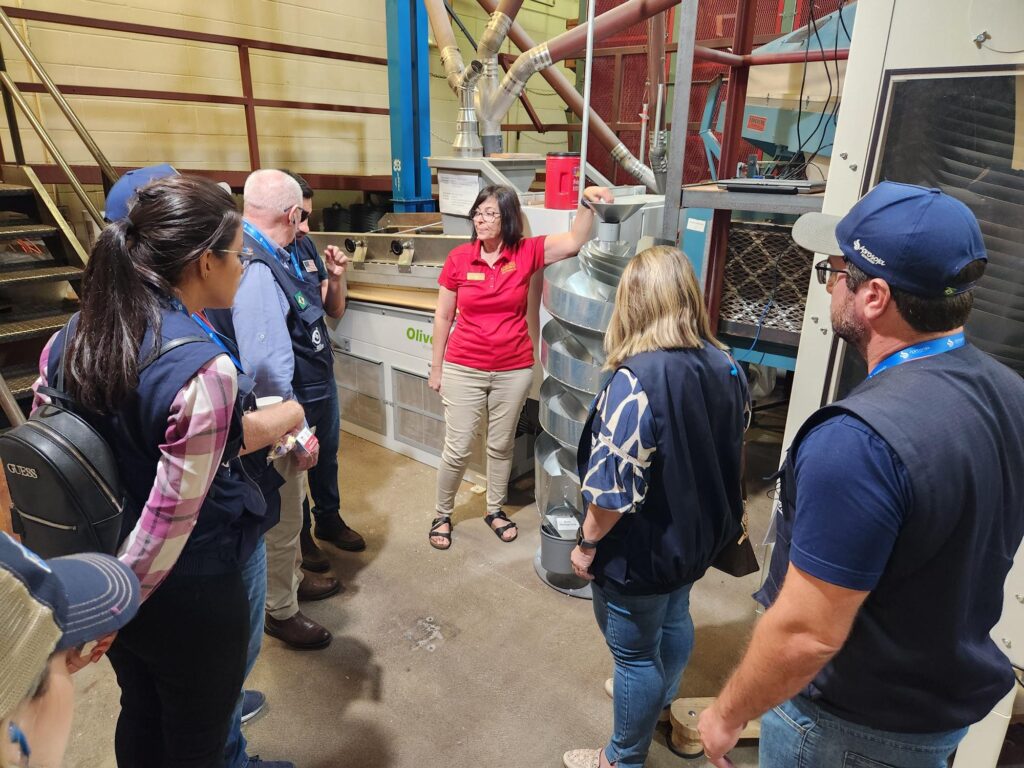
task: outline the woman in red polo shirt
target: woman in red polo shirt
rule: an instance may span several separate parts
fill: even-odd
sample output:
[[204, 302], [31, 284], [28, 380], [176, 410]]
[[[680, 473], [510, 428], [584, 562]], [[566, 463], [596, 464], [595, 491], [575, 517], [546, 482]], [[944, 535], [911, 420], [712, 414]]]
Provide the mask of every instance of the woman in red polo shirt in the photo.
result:
[[[506, 186], [489, 186], [481, 190], [471, 209], [474, 231], [471, 242], [451, 251], [438, 280], [440, 286], [433, 330], [433, 360], [428, 386], [441, 393], [445, 412], [446, 436], [438, 473], [436, 517], [431, 524], [429, 536], [432, 547], [444, 550], [451, 546], [451, 521], [454, 499], [469, 460], [473, 436], [485, 415], [487, 430], [487, 523], [501, 540], [509, 543], [517, 537], [516, 526], [500, 508], [506, 497], [517, 422], [533, 380], [534, 351], [527, 324], [527, 300], [531, 276], [545, 266], [577, 254], [592, 232], [594, 212], [582, 205], [578, 210], [571, 230], [560, 234], [523, 238], [521, 209], [516, 191]], [[591, 201], [612, 202], [614, 197], [607, 188], [588, 187], [583, 196]]]

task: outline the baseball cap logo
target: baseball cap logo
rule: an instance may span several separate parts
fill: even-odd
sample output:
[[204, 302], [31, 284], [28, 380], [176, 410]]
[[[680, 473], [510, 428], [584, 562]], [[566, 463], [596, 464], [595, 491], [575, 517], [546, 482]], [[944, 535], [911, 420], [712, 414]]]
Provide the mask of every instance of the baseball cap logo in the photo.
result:
[[886, 262], [881, 258], [877, 256], [865, 246], [861, 244], [859, 238], [854, 240], [853, 246], [855, 251], [861, 255], [864, 259], [870, 263], [881, 266], [885, 266]]

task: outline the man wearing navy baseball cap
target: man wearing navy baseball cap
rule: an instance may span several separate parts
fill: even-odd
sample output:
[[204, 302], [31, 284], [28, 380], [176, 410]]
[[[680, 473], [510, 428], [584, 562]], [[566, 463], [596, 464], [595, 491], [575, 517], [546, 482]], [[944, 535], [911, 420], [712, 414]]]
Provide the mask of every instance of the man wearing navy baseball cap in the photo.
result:
[[1015, 684], [1013, 668], [989, 635], [1000, 616], [1004, 582], [1024, 532], [1024, 381], [966, 340], [963, 330], [987, 259], [977, 219], [963, 203], [936, 189], [882, 182], [860, 200], [844, 217], [807, 214], [794, 225], [793, 237], [801, 246], [828, 257], [814, 266], [818, 280], [831, 295], [832, 328], [867, 362], [868, 378], [846, 397], [815, 412], [795, 435], [783, 466], [775, 522], [777, 535], [768, 575], [755, 599], [768, 607], [737, 670], [698, 723], [707, 756], [721, 768], [746, 722], [761, 715], [760, 764], [764, 768], [804, 765], [826, 768], [859, 765], [942, 768], [970, 725], [985, 717]]
[[[112, 642], [114, 634], [135, 616], [140, 602], [140, 587], [134, 572], [114, 558], [103, 554], [83, 554], [44, 561], [6, 534], [0, 532], [0, 726], [0, 765], [60, 765], [70, 730], [73, 692], [68, 674], [90, 662], [98, 659]], [[96, 646], [88, 650], [83, 646], [96, 641]]]

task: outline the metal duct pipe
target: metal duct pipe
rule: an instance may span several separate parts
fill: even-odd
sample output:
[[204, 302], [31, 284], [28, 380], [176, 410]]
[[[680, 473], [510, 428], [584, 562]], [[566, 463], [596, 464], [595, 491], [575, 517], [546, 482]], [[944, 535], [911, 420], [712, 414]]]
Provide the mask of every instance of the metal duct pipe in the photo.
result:
[[476, 83], [484, 71], [484, 65], [479, 61], [474, 59], [464, 70], [459, 79], [459, 86], [460, 108], [456, 123], [456, 135], [452, 145], [455, 155], [459, 157], [477, 157], [483, 155], [483, 148], [478, 135], [478, 123], [474, 100]]
[[525, 0], [501, 0], [496, 10], [492, 13], [489, 21], [478, 43], [477, 50], [477, 57], [481, 60], [485, 61], [496, 56], [505, 39], [508, 30]]
[[[628, 172], [652, 190], [657, 190], [653, 172], [641, 163], [625, 146], [598, 115], [591, 110], [589, 118], [590, 130], [599, 143], [607, 149], [615, 160]], [[540, 74], [573, 112], [582, 119], [583, 113], [583, 100], [573, 84], [556, 68], [551, 67], [540, 70]], [[508, 37], [520, 50], [527, 51], [535, 47], [532, 40], [519, 24], [513, 22], [508, 31]], [[478, 4], [490, 13], [494, 11], [497, 5], [496, 0], [478, 0]], [[486, 152], [488, 137], [484, 131], [484, 144]], [[481, 126], [485, 124], [481, 114]], [[498, 126], [500, 141], [500, 122]]]
[[[659, 91], [659, 86], [665, 83], [665, 59], [666, 55], [665, 32], [665, 14], [661, 13], [648, 19], [648, 103], [655, 102]], [[652, 135], [662, 128], [657, 124], [653, 126]]]
[[458, 95], [459, 82], [464, 70], [464, 65], [460, 50], [456, 42], [453, 29], [444, 5], [443, 0], [424, 0], [430, 24], [440, 51], [441, 60], [449, 87]]
[[509, 69], [489, 103], [483, 104], [480, 113], [484, 137], [501, 134], [501, 121], [508, 112], [514, 102], [522, 92], [530, 76], [550, 66], [553, 62], [547, 44], [543, 43], [532, 48], [519, 56]]
[[[643, 21], [672, 7], [679, 4], [680, 0], [627, 0], [626, 2], [596, 17], [593, 23], [593, 39], [597, 42], [628, 27]], [[557, 62], [574, 54], [585, 48], [589, 25], [580, 25], [551, 39], [546, 43], [553, 61]]]

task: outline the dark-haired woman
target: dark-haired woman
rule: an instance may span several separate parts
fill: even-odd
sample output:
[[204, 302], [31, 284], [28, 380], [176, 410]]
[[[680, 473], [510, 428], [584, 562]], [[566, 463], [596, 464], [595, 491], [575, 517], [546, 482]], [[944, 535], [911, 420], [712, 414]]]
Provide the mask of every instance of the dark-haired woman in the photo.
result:
[[119, 768], [220, 768], [230, 719], [242, 684], [249, 630], [249, 608], [240, 568], [254, 550], [266, 504], [236, 459], [244, 439], [248, 449], [260, 448], [302, 422], [302, 407], [290, 402], [243, 418], [252, 384], [243, 374], [236, 353], [195, 315], [205, 308], [230, 307], [241, 277], [241, 218], [229, 193], [207, 180], [177, 175], [142, 186], [126, 218], [108, 225], [98, 239], [83, 277], [81, 312], [47, 344], [40, 362], [40, 384], [56, 385], [59, 367], [65, 367], [66, 391], [113, 447], [126, 493], [119, 558], [139, 576], [144, 602], [135, 620], [120, 632], [109, 653], [121, 691], [121, 711], [114, 739]]
[[[531, 277], [545, 266], [575, 255], [591, 235], [594, 219], [591, 209], [580, 205], [569, 233], [524, 238], [520, 204], [516, 191], [505, 186], [489, 186], [482, 189], [470, 210], [474, 228], [471, 242], [454, 249], [447, 258], [439, 278], [440, 287], [433, 329], [433, 359], [428, 385], [441, 394], [444, 407], [446, 434], [438, 475], [436, 516], [429, 531], [430, 546], [444, 550], [451, 546], [451, 520], [455, 496], [466, 469], [475, 432], [485, 418], [487, 439], [487, 523], [501, 540], [509, 543], [517, 537], [516, 526], [501, 509], [507, 493], [517, 422], [533, 380], [534, 351], [527, 324], [527, 302]], [[583, 193], [588, 201], [612, 202], [613, 196], [607, 188], [589, 187]]]

